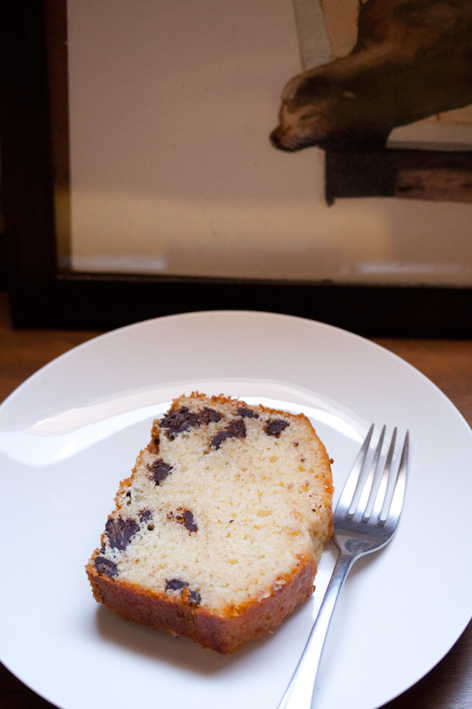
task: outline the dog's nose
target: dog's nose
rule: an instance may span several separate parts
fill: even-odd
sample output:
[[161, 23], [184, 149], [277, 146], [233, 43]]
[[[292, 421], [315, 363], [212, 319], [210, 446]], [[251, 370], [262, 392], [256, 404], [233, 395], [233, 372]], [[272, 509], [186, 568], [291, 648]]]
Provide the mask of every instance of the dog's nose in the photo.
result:
[[295, 148], [288, 144], [284, 140], [284, 136], [286, 136], [286, 130], [280, 125], [274, 129], [270, 135], [270, 141], [275, 148], [288, 152], [294, 152]]
[[274, 147], [278, 148], [280, 145], [280, 126], [279, 126], [271, 132], [270, 137], [270, 141]]

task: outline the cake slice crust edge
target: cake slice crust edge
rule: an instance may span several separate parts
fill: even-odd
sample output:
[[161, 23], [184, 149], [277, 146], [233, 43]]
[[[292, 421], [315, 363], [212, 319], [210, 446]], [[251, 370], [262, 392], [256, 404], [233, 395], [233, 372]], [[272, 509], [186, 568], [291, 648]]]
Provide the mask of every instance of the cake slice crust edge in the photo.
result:
[[194, 607], [184, 604], [179, 600], [170, 598], [141, 589], [134, 584], [124, 581], [119, 582], [97, 572], [91, 561], [86, 567], [95, 600], [109, 608], [124, 620], [191, 639], [205, 648], [213, 650], [223, 655], [236, 653], [245, 643], [267, 634], [283, 622], [294, 610], [298, 605], [306, 600], [312, 595], [317, 566], [312, 558], [300, 559], [291, 577], [287, 578], [285, 584], [257, 603], [249, 602], [236, 610], [228, 607], [224, 615], [216, 615], [204, 607]]

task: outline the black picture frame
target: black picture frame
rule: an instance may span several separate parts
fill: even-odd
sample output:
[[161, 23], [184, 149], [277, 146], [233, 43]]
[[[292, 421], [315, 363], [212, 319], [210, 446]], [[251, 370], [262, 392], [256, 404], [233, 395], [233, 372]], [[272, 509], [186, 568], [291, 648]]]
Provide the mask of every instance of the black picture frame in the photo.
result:
[[472, 288], [447, 286], [343, 284], [330, 281], [314, 282], [191, 277], [118, 275], [73, 272], [59, 265], [56, 238], [53, 149], [51, 137], [54, 127], [51, 109], [46, 16], [49, 2], [63, 2], [65, 8], [65, 0], [6, 0], [1, 7], [1, 143], [8, 285], [14, 326], [26, 328], [51, 328], [104, 330], [159, 316], [199, 310], [259, 310], [299, 316], [328, 323], [365, 336], [380, 337], [408, 337], [469, 339], [472, 335]]

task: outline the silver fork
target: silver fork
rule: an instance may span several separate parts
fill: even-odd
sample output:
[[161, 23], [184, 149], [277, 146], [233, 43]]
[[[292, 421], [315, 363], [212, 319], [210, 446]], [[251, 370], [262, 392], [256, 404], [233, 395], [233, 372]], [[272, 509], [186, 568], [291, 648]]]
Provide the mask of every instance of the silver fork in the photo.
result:
[[340, 552], [318, 614], [303, 653], [278, 709], [311, 709], [316, 678], [326, 637], [339, 593], [348, 573], [356, 559], [383, 547], [391, 540], [397, 528], [404, 501], [408, 461], [409, 433], [405, 437], [400, 462], [395, 473], [392, 465], [394, 456], [397, 431], [395, 427], [385, 461], [385, 466], [381, 466], [382, 450], [386, 428], [382, 429], [377, 446], [369, 465], [368, 456], [374, 425], [372, 425], [357, 456], [336, 508], [333, 519], [334, 526], [333, 539]]

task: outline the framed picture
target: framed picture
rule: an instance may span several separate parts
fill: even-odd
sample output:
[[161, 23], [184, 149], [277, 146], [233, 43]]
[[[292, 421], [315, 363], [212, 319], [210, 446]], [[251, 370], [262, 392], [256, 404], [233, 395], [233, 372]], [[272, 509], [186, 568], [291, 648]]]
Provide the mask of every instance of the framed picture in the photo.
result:
[[247, 0], [234, 4], [205, 1], [45, 0], [2, 7], [2, 166], [12, 315], [16, 326], [106, 329], [157, 316], [193, 310], [225, 309], [262, 310], [304, 316], [371, 336], [466, 337], [472, 336], [472, 96], [464, 79], [471, 56], [466, 39], [472, 26], [472, 11], [451, 0], [308, 0]]

